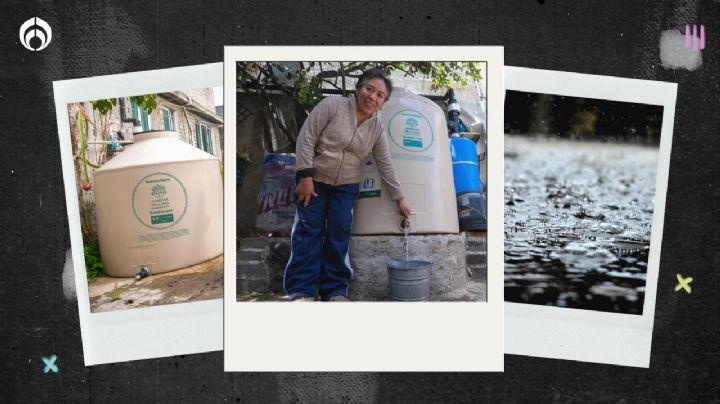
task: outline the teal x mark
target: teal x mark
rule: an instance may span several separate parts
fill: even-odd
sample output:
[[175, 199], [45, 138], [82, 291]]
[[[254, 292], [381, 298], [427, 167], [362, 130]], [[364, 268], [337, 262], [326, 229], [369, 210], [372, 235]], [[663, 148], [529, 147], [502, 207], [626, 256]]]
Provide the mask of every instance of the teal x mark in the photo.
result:
[[57, 355], [52, 355], [48, 358], [44, 357], [42, 359], [45, 364], [44, 371], [46, 375], [51, 369], [54, 373], [58, 373], [59, 369], [57, 365], [55, 365], [55, 361], [57, 360]]

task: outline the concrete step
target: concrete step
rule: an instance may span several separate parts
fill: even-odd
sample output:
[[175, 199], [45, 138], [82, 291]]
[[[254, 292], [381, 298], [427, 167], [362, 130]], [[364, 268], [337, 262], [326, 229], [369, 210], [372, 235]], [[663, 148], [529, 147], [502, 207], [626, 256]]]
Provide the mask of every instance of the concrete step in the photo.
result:
[[250, 261], [254, 260], [256, 261], [260, 261], [264, 259], [266, 253], [266, 249], [252, 248], [243, 248], [237, 252], [237, 258], [239, 262], [241, 260], [246, 261]]
[[473, 282], [481, 282], [486, 283], [487, 275], [487, 265], [473, 265], [468, 267], [468, 269], [471, 275]]
[[484, 252], [486, 251], [486, 237], [466, 237], [466, 251], [479, 252], [481, 251]]
[[240, 249], [262, 249], [266, 248], [269, 244], [269, 238], [263, 238], [257, 237], [259, 238], [243, 238], [239, 239]]
[[253, 292], [260, 293], [265, 293], [270, 291], [269, 283], [267, 279], [261, 279], [247, 278], [243, 276], [238, 276], [236, 282], [237, 294]]
[[268, 267], [263, 262], [259, 261], [238, 261], [236, 268], [236, 274], [238, 277], [243, 276], [247, 278], [252, 278], [257, 279], [261, 278], [267, 280], [268, 278]]
[[479, 265], [486, 264], [487, 262], [487, 256], [485, 252], [466, 252], [466, 265], [470, 266], [475, 265]]

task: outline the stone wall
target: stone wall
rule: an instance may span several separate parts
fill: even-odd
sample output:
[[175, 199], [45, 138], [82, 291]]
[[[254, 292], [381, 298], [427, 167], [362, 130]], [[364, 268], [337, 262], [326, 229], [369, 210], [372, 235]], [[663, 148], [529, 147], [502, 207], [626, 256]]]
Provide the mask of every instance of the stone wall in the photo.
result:
[[[463, 233], [447, 235], [409, 235], [410, 260], [432, 261], [433, 265], [431, 277], [430, 301], [486, 301], [486, 243], [484, 234], [468, 237]], [[350, 286], [350, 298], [355, 301], [390, 301], [388, 288], [389, 283], [386, 265], [390, 259], [403, 259], [405, 255], [404, 238], [400, 236], [353, 236], [350, 248], [350, 262], [355, 274]], [[237, 286], [238, 300], [244, 300], [245, 296], [261, 294], [283, 294], [282, 281], [284, 269], [290, 254], [289, 238], [241, 238], [237, 262]]]

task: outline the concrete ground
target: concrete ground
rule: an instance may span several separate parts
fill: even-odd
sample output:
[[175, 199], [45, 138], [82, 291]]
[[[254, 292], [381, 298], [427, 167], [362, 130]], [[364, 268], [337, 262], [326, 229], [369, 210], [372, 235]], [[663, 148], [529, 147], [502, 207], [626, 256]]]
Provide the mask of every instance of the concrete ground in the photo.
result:
[[[487, 301], [487, 274], [486, 231], [444, 235], [412, 235], [408, 238], [410, 259], [430, 261], [434, 264], [430, 281], [430, 301], [460, 302], [464, 301], [479, 302]], [[238, 254], [236, 300], [240, 302], [265, 302], [288, 301], [287, 295], [282, 292], [282, 278], [290, 253], [290, 240], [286, 237], [252, 237], [240, 239]], [[392, 258], [403, 258], [405, 254], [404, 237], [385, 234], [385, 236], [354, 236], [351, 241], [350, 260], [356, 274], [351, 282], [349, 296], [352, 301], [363, 301], [370, 302], [391, 301], [387, 268], [387, 261]]]
[[132, 278], [124, 278], [102, 277], [88, 284], [91, 308], [91, 312], [103, 312], [135, 308], [216, 299], [221, 299], [223, 295], [223, 269], [224, 257], [222, 255], [197, 265], [166, 273], [149, 276], [137, 282]]
[[[289, 302], [288, 295], [272, 292], [266, 292], [262, 293], [256, 292], [246, 292], [244, 293], [239, 293], [237, 297], [237, 302]], [[486, 301], [486, 284], [483, 282], [470, 282], [464, 290], [462, 296], [452, 300], [448, 299], [442, 300], [444, 301], [469, 302]], [[390, 301], [388, 298], [382, 301]]]

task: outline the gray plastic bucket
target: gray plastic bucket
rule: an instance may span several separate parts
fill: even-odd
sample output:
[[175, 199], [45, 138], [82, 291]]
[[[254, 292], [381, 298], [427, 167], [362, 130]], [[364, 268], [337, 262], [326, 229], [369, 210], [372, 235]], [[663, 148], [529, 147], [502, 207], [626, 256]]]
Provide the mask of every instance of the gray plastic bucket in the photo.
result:
[[392, 260], [387, 265], [390, 287], [390, 292], [391, 296], [394, 301], [428, 301], [430, 292], [430, 276], [432, 267], [432, 263], [427, 261], [418, 261]]

